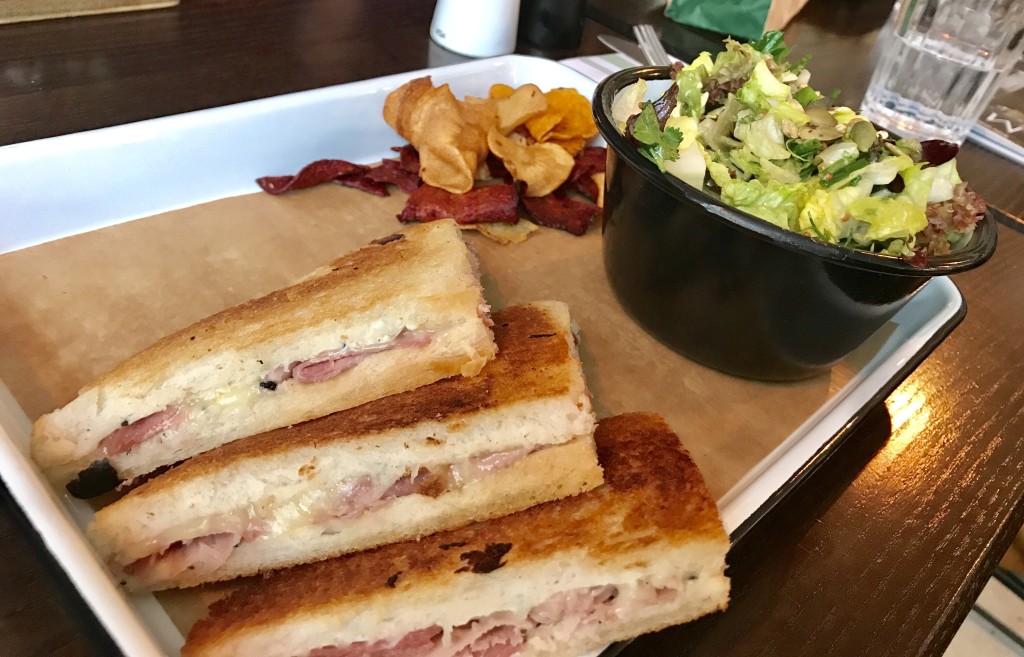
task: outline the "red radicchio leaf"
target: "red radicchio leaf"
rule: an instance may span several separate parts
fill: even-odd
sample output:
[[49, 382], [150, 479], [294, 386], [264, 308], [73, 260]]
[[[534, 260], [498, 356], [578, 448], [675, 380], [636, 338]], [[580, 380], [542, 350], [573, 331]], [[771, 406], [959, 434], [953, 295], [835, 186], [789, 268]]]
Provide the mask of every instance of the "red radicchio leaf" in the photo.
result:
[[399, 220], [405, 222], [426, 222], [451, 217], [458, 223], [464, 225], [497, 222], [514, 224], [518, 222], [518, 212], [519, 192], [515, 184], [501, 184], [479, 187], [462, 194], [453, 194], [445, 190], [424, 184], [410, 194], [406, 205], [398, 216]]
[[305, 166], [296, 174], [292, 176], [268, 176], [259, 178], [255, 181], [265, 192], [276, 195], [295, 190], [303, 189], [326, 183], [340, 177], [366, 172], [369, 167], [338, 159], [321, 159], [313, 162]]

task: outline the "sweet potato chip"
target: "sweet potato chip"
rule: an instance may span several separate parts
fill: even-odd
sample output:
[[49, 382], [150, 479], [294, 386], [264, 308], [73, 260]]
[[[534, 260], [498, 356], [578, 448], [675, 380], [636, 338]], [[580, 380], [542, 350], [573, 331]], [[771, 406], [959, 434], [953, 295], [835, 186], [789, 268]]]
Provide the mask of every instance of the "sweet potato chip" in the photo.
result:
[[526, 184], [525, 196], [536, 197], [546, 195], [558, 188], [567, 180], [575, 162], [573, 158], [560, 146], [553, 144], [538, 143], [527, 145], [522, 145], [503, 135], [495, 128], [488, 133], [488, 144], [492, 153], [499, 157], [515, 180], [521, 181]]
[[496, 83], [489, 88], [489, 97], [492, 99], [502, 99], [510, 97], [514, 92], [516, 88], [500, 83]]
[[595, 136], [598, 131], [593, 116], [590, 101], [574, 89], [566, 88], [559, 88], [551, 90], [545, 94], [548, 104], [549, 110], [561, 114], [562, 118], [550, 133], [548, 138], [564, 140], [579, 138], [586, 140]]
[[535, 140], [544, 142], [558, 140], [572, 155], [580, 149], [575, 144], [588, 140], [596, 135], [598, 131], [593, 118], [589, 100], [574, 89], [566, 88], [557, 88], [544, 93], [548, 107], [544, 112], [528, 120], [525, 125], [530, 134]]
[[577, 138], [567, 139], [550, 139], [549, 142], [560, 146], [570, 154], [574, 156], [584, 148], [586, 141], [584, 138], [578, 137]]
[[562, 114], [552, 111], [550, 107], [543, 113], [533, 117], [525, 122], [525, 126], [529, 133], [536, 141], [541, 142], [546, 141], [553, 130], [562, 120]]

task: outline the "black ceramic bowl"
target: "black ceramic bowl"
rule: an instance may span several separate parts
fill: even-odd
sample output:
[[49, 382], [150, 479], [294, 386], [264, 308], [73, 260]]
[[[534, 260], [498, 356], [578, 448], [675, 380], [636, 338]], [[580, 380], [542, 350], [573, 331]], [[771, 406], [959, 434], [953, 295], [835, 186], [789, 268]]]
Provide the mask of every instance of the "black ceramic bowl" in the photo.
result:
[[606, 271], [616, 295], [628, 313], [652, 335], [690, 359], [734, 375], [763, 380], [795, 380], [819, 374], [858, 347], [906, 303], [932, 277], [962, 272], [984, 263], [995, 252], [997, 228], [991, 215], [980, 221], [970, 242], [952, 255], [930, 258], [927, 267], [915, 267], [899, 257], [847, 249], [794, 233], [722, 203], [715, 191], [698, 189], [661, 172], [619, 133], [609, 113], [617, 91], [639, 80], [667, 79], [671, 72], [666, 66], [626, 69], [607, 78], [598, 85], [593, 102], [595, 118], [609, 149], [604, 202], [603, 248]]

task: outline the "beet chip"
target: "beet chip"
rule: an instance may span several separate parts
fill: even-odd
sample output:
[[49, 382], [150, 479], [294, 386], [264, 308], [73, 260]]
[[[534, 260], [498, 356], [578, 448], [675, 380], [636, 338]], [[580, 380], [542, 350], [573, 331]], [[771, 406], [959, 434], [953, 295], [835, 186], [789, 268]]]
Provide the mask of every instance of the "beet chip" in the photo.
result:
[[366, 172], [368, 167], [343, 160], [331, 159], [324, 159], [315, 161], [305, 166], [295, 176], [268, 176], [259, 178], [255, 181], [265, 192], [275, 195], [281, 194], [289, 191], [303, 189], [326, 183], [340, 177]]
[[379, 165], [372, 167], [366, 175], [370, 179], [377, 182], [394, 184], [407, 193], [411, 193], [419, 187], [421, 182], [417, 173], [410, 172], [403, 166], [399, 160], [388, 159], [382, 161]]
[[574, 235], [582, 235], [586, 232], [593, 220], [600, 210], [599, 206], [586, 202], [570, 198], [563, 192], [557, 191], [542, 197], [522, 197], [522, 202], [532, 219], [538, 224], [567, 231]]
[[507, 183], [513, 182], [513, 177], [506, 167], [503, 161], [492, 153], [489, 153], [485, 161], [490, 177], [494, 179], [500, 179]]
[[424, 184], [410, 194], [408, 202], [397, 218], [403, 222], [426, 222], [451, 217], [458, 223], [464, 225], [496, 222], [513, 224], [518, 222], [518, 212], [519, 190], [515, 184], [501, 184], [479, 187], [462, 194], [453, 194], [443, 189]]
[[594, 174], [605, 172], [606, 158], [606, 149], [602, 147], [588, 147], [581, 150], [576, 156], [576, 161], [565, 186], [577, 191], [593, 201], [598, 200], [599, 192], [597, 184], [593, 179]]
[[418, 151], [410, 143], [399, 147], [392, 147], [392, 151], [399, 153], [400, 158], [399, 160], [403, 169], [418, 176], [419, 174], [420, 163]]
[[366, 171], [362, 171], [335, 179], [335, 182], [344, 186], [351, 187], [373, 195], [385, 197], [390, 195], [385, 181], [376, 180], [373, 176], [373, 169]]

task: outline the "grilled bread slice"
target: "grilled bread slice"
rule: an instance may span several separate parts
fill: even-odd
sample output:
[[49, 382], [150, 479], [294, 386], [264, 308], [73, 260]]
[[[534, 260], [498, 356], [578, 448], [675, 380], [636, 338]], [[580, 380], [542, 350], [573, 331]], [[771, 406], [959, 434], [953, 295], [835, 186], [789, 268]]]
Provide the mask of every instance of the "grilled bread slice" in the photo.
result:
[[565, 303], [544, 302], [504, 309], [494, 314], [498, 355], [474, 378], [452, 378], [301, 424], [236, 441], [196, 457], [142, 485], [97, 513], [87, 532], [116, 575], [132, 590], [194, 585], [326, 558], [378, 545], [408, 539], [494, 517], [593, 488], [602, 480], [592, 437], [595, 423]]
[[406, 542], [282, 571], [264, 580], [254, 580], [212, 606], [210, 615], [193, 626], [182, 652], [185, 657], [240, 657], [258, 653], [265, 657], [308, 657], [332, 655], [429, 655], [433, 657], [507, 655], [522, 657], [565, 657], [686, 621], [726, 607], [730, 584], [723, 571], [729, 541], [701, 475], [677, 438], [658, 415], [630, 414], [600, 421], [595, 437], [606, 483], [590, 492], [413, 542]]
[[78, 398], [34, 422], [31, 446], [33, 456], [49, 477], [79, 497], [90, 497], [148, 473], [236, 439], [321, 416], [455, 375], [474, 375], [494, 356], [495, 348], [474, 260], [453, 222], [442, 221], [409, 228], [345, 256], [294, 285], [224, 311], [159, 340], [81, 390]]

